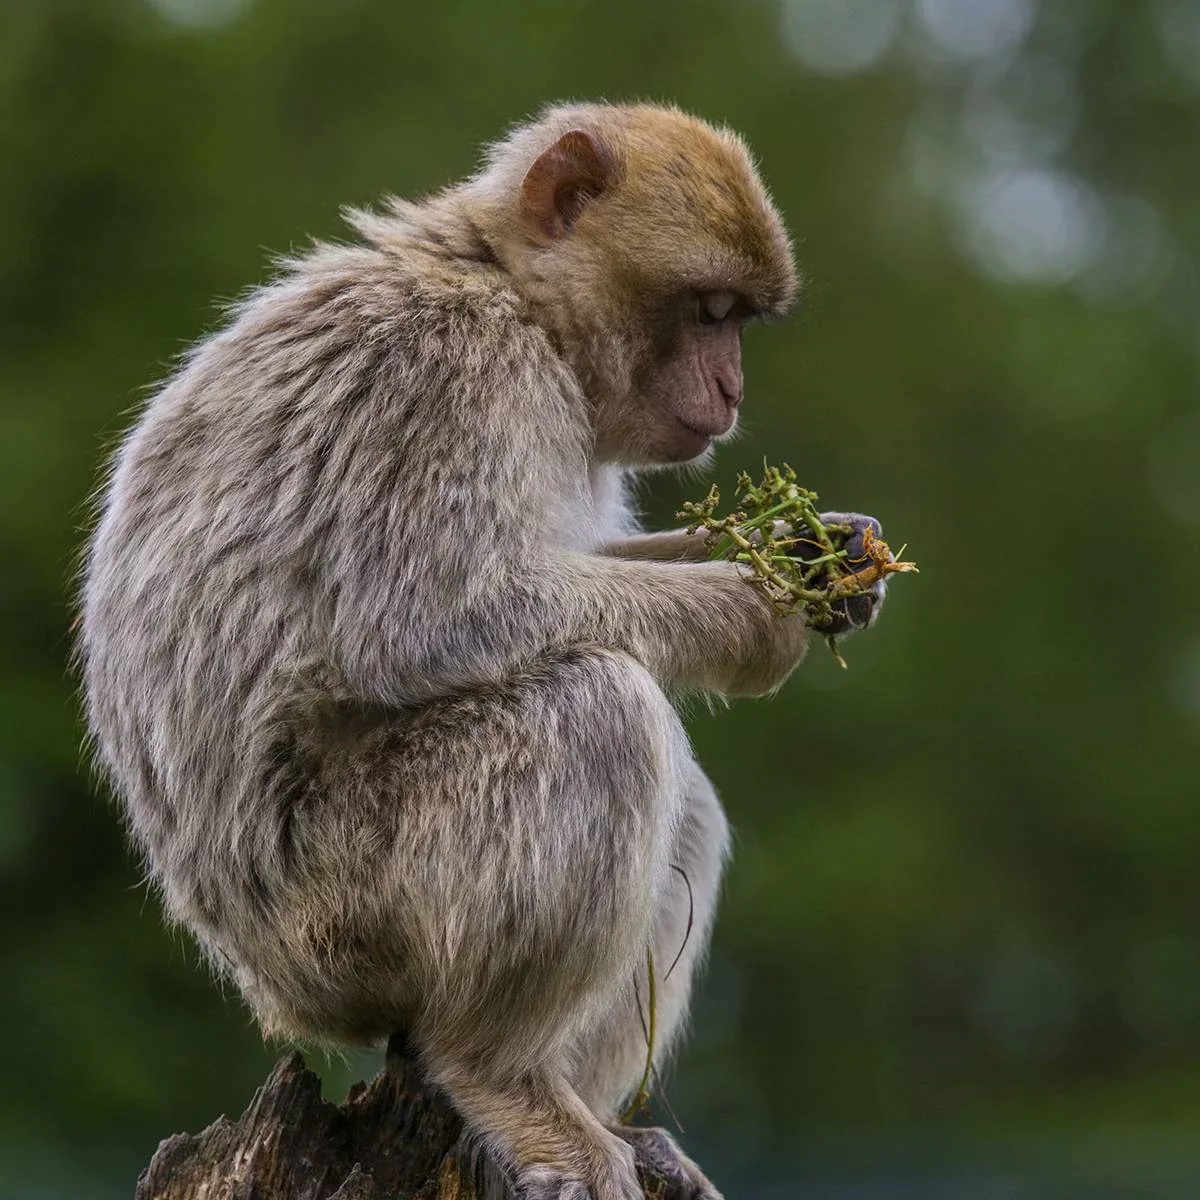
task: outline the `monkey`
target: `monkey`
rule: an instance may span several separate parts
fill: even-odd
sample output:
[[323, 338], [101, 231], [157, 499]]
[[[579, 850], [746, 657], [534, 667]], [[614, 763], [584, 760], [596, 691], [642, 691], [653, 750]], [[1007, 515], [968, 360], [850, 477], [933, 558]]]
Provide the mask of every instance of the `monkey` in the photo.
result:
[[[741, 333], [748, 322], [787, 313], [799, 289], [789, 236], [741, 137], [669, 106], [590, 104], [552, 106], [489, 146], [475, 174], [425, 198], [345, 211], [354, 240], [315, 243], [233, 307], [225, 324], [193, 348], [136, 419], [97, 490], [97, 518], [83, 561], [77, 653], [91, 740], [170, 919], [190, 929], [215, 970], [233, 981], [266, 1035], [322, 1045], [373, 1045], [400, 1030], [508, 1188], [524, 1200], [634, 1200], [639, 1162], [667, 1172], [677, 1195], [719, 1200], [719, 1192], [664, 1130], [627, 1128], [620, 1118], [644, 1071], [649, 971], [656, 974], [656, 1070], [678, 1040], [709, 935], [730, 840], [726, 814], [693, 753], [676, 705], [687, 692], [759, 697], [777, 690], [804, 656], [809, 634], [802, 615], [780, 616], [733, 562], [709, 561], [703, 534], [641, 531], [630, 489], [640, 473], [703, 462], [733, 433], [742, 402]], [[873, 622], [882, 587], [840, 617], [839, 633]], [[871, 518], [841, 513], [860, 537]]]

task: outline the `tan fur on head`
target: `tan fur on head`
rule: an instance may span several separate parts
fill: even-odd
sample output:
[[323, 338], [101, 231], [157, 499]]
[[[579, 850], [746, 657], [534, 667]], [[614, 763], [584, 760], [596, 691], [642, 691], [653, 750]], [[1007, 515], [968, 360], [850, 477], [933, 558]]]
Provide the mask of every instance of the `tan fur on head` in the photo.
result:
[[[614, 223], [647, 258], [634, 257], [628, 269], [648, 276], [674, 270], [690, 277], [697, 288], [716, 291], [746, 287], [752, 304], [764, 314], [777, 315], [785, 311], [796, 295], [796, 278], [791, 249], [784, 227], [756, 172], [743, 140], [729, 129], [711, 127], [676, 110], [641, 107], [630, 110], [626, 144], [626, 184], [614, 195]], [[683, 258], [667, 262], [668, 247]]]
[[502, 258], [524, 258], [529, 235], [518, 215], [519, 185], [540, 154], [573, 129], [592, 134], [613, 157], [613, 182], [590, 214], [585, 208], [578, 221], [578, 235], [589, 256], [601, 252], [626, 277], [651, 284], [686, 273], [697, 287], [719, 288], [746, 281], [752, 285], [752, 301], [767, 315], [780, 315], [795, 299], [797, 280], [789, 239], [742, 139], [728, 128], [715, 127], [672, 106], [579, 104], [552, 107], [488, 148], [483, 169], [459, 190], [487, 236], [494, 239]]

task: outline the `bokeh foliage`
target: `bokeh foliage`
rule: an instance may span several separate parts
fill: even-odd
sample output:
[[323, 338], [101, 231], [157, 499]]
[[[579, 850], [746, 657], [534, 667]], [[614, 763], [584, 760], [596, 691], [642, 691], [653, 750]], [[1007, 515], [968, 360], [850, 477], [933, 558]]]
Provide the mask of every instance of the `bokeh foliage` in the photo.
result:
[[[1200, 315], [1200, 9], [1190, 0], [706, 0], [407, 4], [381, 0], [8, 0], [0, 14], [0, 460], [0, 629], [0, 886], [4, 955], [0, 1193], [124, 1195], [159, 1137], [241, 1107], [271, 1059], [234, 998], [221, 998], [183, 938], [162, 931], [109, 804], [90, 787], [67, 662], [70, 576], [101, 451], [180, 349], [218, 319], [213, 303], [266, 276], [270, 252], [340, 233], [338, 205], [429, 190], [470, 169], [479, 143], [551, 98], [668, 98], [747, 133], [795, 236], [810, 286], [796, 319], [749, 335], [745, 436], [722, 454], [715, 477], [786, 459], [829, 506], [874, 512], [922, 565], [922, 576], [896, 586], [878, 630], [847, 645], [848, 673], [817, 652], [776, 700], [692, 713], [693, 737], [737, 824], [738, 848], [694, 1033], [668, 1094], [694, 1148], [737, 1195], [894, 1196], [1069, 1196], [1194, 1196], [1200, 1179], [1199, 727]], [[657, 523], [705, 483], [658, 477], [645, 498]], [[370, 1063], [324, 1064], [333, 1094]]]

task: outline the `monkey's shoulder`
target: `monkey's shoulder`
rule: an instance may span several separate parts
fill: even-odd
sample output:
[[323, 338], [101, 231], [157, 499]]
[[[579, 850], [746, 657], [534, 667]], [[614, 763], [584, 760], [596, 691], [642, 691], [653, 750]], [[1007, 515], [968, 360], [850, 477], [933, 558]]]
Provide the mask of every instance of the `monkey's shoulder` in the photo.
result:
[[[291, 261], [282, 277], [261, 291], [244, 311], [252, 325], [269, 329], [288, 325], [297, 336], [352, 337], [358, 345], [373, 344], [406, 349], [427, 358], [444, 352], [448, 343], [459, 342], [471, 350], [487, 345], [490, 359], [500, 356], [545, 359], [556, 357], [550, 340], [506, 275], [492, 264], [444, 257], [418, 247], [336, 246], [320, 245], [303, 258]], [[469, 354], [453, 361], [461, 367], [473, 361]]]

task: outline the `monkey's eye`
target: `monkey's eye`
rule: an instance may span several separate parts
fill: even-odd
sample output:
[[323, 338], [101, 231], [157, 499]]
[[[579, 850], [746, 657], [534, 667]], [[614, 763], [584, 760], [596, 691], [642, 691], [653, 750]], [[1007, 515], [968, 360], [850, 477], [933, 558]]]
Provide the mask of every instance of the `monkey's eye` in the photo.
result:
[[737, 299], [733, 294], [723, 292], [701, 294], [698, 298], [697, 307], [697, 318], [700, 323], [706, 325], [714, 325], [719, 324], [728, 318], [736, 305]]

